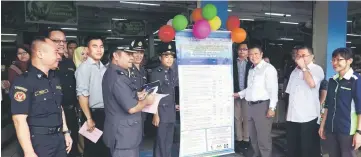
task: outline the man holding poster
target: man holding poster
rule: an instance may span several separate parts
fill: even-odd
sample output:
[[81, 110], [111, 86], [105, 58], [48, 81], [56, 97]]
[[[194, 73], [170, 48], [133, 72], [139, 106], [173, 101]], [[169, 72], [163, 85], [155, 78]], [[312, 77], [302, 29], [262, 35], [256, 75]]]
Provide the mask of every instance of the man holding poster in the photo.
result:
[[240, 92], [234, 94], [234, 98], [245, 98], [249, 103], [249, 110], [248, 108], [249, 116], [249, 129], [251, 144], [255, 153], [254, 153], [253, 157], [271, 157], [272, 153], [272, 142], [271, 133], [273, 118], [275, 115], [275, 109], [277, 104], [278, 98], [278, 85], [277, 72], [275, 68], [270, 64], [266, 62], [262, 59], [263, 55], [262, 49], [258, 46], [254, 46], [249, 49], [249, 56], [250, 60], [253, 64], [249, 72], [248, 77], [248, 87]]
[[160, 94], [169, 94], [169, 95], [161, 99], [159, 103], [158, 109], [158, 113], [155, 114], [153, 118], [153, 125], [158, 127], [156, 140], [155, 140], [153, 156], [156, 157], [170, 157], [172, 148], [174, 132], [176, 117], [176, 112], [179, 108], [179, 106], [175, 104], [175, 87], [178, 83], [178, 78], [176, 75], [175, 71], [171, 68], [174, 62], [175, 54], [175, 46], [172, 44], [162, 44], [160, 51], [160, 57], [161, 65], [151, 71], [153, 72], [150, 75], [150, 82], [160, 81], [160, 85], [158, 90]]

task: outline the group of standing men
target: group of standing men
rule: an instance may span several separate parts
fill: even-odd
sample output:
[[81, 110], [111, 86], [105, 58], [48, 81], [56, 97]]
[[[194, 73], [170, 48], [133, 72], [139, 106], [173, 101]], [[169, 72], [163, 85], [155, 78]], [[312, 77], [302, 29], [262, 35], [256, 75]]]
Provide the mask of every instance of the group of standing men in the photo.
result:
[[146, 83], [159, 81], [158, 94], [170, 94], [159, 102], [158, 112], [153, 117], [153, 124], [158, 127], [158, 132], [154, 147], [154, 157], [169, 157], [171, 153], [176, 113], [179, 108], [175, 103], [175, 86], [179, 86], [177, 75], [172, 67], [175, 59], [175, 46], [171, 44], [163, 44], [159, 51], [160, 65], [148, 74], [141, 63], [144, 57], [145, 43], [141, 40], [135, 40], [130, 45], [119, 47], [110, 48], [109, 64], [105, 65], [100, 61], [104, 54], [103, 40], [99, 37], [89, 37], [86, 41], [88, 52], [88, 58], [76, 69], [72, 61], [64, 57], [64, 50], [67, 42], [63, 31], [59, 29], [50, 29], [46, 37], [33, 40], [31, 46], [31, 64], [29, 70], [15, 80], [10, 89], [11, 109], [17, 136], [25, 157], [55, 157], [78, 156], [76, 145], [79, 127], [76, 117], [76, 110], [77, 106], [81, 109], [84, 116], [84, 122], [90, 133], [96, 128], [104, 131], [103, 138], [94, 143], [85, 138], [84, 157], [135, 157], [139, 156], [139, 145], [143, 138], [144, 122], [141, 111], [145, 106], [153, 104], [155, 96], [142, 88]]
[[[350, 49], [344, 48], [337, 49], [333, 52], [332, 59], [332, 65], [334, 69], [338, 74], [331, 78], [328, 86], [326, 103], [324, 107], [325, 112], [321, 117], [322, 101], [319, 96], [319, 90], [321, 82], [325, 79], [324, 73], [321, 67], [313, 63], [314, 57], [312, 48], [306, 46], [294, 47], [294, 61], [296, 65], [292, 72], [285, 91], [289, 94], [289, 101], [286, 120], [287, 157], [321, 157], [320, 137], [326, 141], [326, 147], [330, 157], [356, 157], [355, 151], [361, 146], [361, 76], [352, 70], [351, 65], [352, 61], [352, 53]], [[278, 84], [277, 71], [273, 66], [262, 59], [263, 55], [261, 47], [255, 46], [248, 48], [247, 44], [239, 44], [237, 51], [238, 57], [234, 62], [234, 80], [235, 114], [236, 151], [240, 151], [241, 148], [247, 148], [250, 140], [254, 153], [253, 157], [272, 157], [272, 143], [271, 132], [273, 119], [278, 100]], [[319, 125], [320, 118], [322, 118], [321, 125]]]

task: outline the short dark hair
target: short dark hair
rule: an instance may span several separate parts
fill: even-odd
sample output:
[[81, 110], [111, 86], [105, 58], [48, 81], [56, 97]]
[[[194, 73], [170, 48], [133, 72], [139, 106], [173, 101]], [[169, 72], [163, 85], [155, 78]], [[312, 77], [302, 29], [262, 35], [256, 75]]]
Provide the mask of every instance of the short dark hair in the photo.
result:
[[248, 46], [247, 42], [244, 41], [244, 42], [239, 43], [237, 46], [237, 51], [241, 46], [242, 45], [244, 44]]
[[76, 41], [72, 40], [71, 40], [67, 42], [67, 48], [70, 44], [74, 44], [78, 45]]
[[347, 60], [353, 58], [353, 54], [351, 49], [349, 48], [338, 48], [334, 50], [332, 54], [332, 58], [334, 58], [338, 56], [340, 56], [346, 59]]
[[85, 40], [85, 44], [86, 42], [87, 46], [89, 46], [89, 42], [92, 40], [102, 40], [100, 41], [104, 42], [103, 38], [99, 36], [88, 36]]
[[59, 31], [63, 33], [64, 35], [65, 33], [62, 29], [58, 28], [49, 28], [47, 32], [45, 33], [45, 37], [50, 38], [50, 34], [54, 31]]
[[35, 47], [35, 44], [38, 42], [46, 42], [46, 38], [47, 39], [51, 40], [47, 37], [44, 37], [41, 36], [37, 37], [33, 38], [33, 39], [31, 43], [30, 50], [31, 50], [31, 54], [32, 54]]
[[303, 49], [307, 49], [309, 53], [313, 55], [314, 53], [313, 52], [313, 48], [305, 45], [300, 45], [302, 46], [295, 46], [294, 49], [298, 51], [298, 50]]
[[251, 49], [257, 49], [261, 52], [263, 52], [262, 46], [258, 45], [252, 45], [249, 47], [249, 51]]

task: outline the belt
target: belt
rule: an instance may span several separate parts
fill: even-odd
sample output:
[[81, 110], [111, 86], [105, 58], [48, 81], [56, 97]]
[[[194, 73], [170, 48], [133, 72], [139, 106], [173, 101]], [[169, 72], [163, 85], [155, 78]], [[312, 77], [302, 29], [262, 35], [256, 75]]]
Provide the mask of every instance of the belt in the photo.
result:
[[253, 101], [249, 101], [249, 104], [254, 105], [255, 104], [259, 104], [270, 100], [268, 99], [269, 100], [265, 100]]
[[62, 127], [61, 126], [57, 127], [35, 127], [31, 126], [29, 127], [30, 131], [31, 132], [35, 134], [41, 134], [45, 135], [54, 134], [60, 133], [62, 131]]
[[98, 111], [104, 111], [104, 108], [91, 108], [92, 113], [93, 112]]

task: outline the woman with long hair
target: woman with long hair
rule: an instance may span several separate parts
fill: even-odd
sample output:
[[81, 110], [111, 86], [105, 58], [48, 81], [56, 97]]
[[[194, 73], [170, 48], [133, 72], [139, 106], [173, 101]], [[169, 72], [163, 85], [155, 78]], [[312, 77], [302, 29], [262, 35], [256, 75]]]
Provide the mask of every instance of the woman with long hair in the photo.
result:
[[27, 45], [17, 46], [17, 55], [15, 60], [11, 66], [9, 67], [8, 74], [8, 79], [10, 83], [11, 84], [17, 76], [21, 75], [23, 72], [27, 71], [29, 63], [30, 63], [30, 50], [28, 46]]

